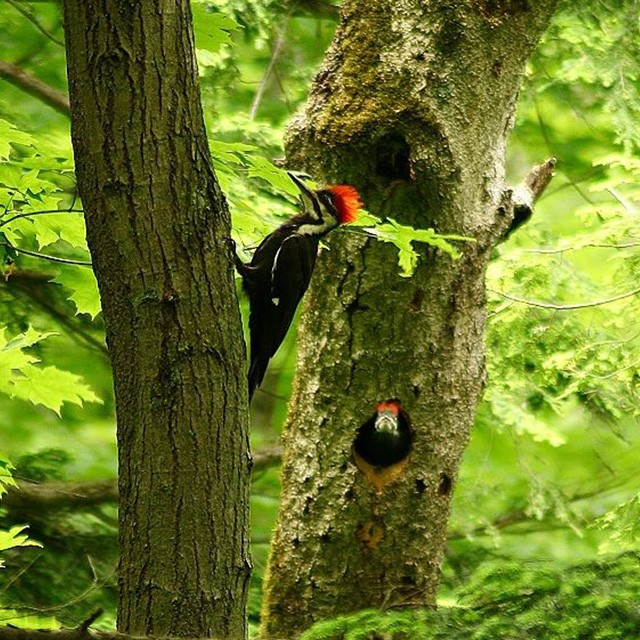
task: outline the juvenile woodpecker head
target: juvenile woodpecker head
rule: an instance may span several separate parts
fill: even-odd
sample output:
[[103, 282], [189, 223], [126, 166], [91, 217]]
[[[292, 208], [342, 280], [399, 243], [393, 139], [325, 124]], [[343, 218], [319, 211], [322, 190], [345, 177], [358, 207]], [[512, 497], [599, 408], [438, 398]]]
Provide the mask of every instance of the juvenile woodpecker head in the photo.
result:
[[397, 434], [399, 430], [399, 402], [393, 399], [385, 402], [378, 403], [376, 416], [374, 426], [375, 431], [380, 433]]
[[352, 185], [333, 185], [317, 190], [311, 190], [294, 174], [289, 172], [288, 174], [300, 191], [300, 199], [303, 214], [310, 218], [310, 222], [300, 229], [299, 233], [323, 234], [340, 224], [345, 224], [355, 221], [363, 205], [358, 192]]
[[390, 399], [385, 401], [377, 403], [376, 413], [367, 420], [358, 430], [353, 446], [357, 464], [361, 466], [361, 462], [380, 468], [388, 467], [404, 460], [408, 455], [412, 446], [413, 435], [408, 414], [402, 409], [399, 399]]

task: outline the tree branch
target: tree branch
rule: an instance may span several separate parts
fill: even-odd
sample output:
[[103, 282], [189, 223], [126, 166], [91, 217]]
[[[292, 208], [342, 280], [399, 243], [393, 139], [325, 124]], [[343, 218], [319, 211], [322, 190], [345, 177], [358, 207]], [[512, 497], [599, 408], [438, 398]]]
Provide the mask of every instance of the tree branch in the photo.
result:
[[[37, 483], [29, 481], [18, 481], [18, 488], [10, 488], [2, 500], [2, 506], [11, 511], [22, 513], [29, 512], [40, 512], [67, 507], [84, 508], [90, 508], [106, 503], [118, 503], [118, 482], [115, 478], [97, 482], [82, 482], [78, 483], [62, 482], [53, 482]], [[253, 472], [262, 471], [280, 463], [282, 454], [280, 446], [254, 453]]]
[[557, 163], [556, 159], [552, 157], [541, 164], [533, 167], [520, 185], [505, 193], [513, 211], [513, 217], [509, 226], [503, 236], [504, 240], [521, 226], [529, 220], [533, 212], [533, 208], [535, 203], [546, 189], [554, 175], [554, 169]]
[[41, 512], [62, 507], [92, 507], [103, 503], [118, 502], [118, 496], [117, 479], [113, 479], [91, 483], [48, 482], [42, 483], [36, 483], [29, 481], [19, 481], [17, 488], [10, 488], [3, 500], [2, 504], [7, 509], [20, 512], [31, 511]]
[[[170, 640], [167, 638], [161, 638], [157, 636], [133, 636], [116, 632], [90, 631], [88, 627], [91, 623], [85, 627], [86, 622], [82, 622], [78, 627], [70, 629], [63, 629], [55, 631], [47, 630], [22, 629], [11, 626], [0, 627], [0, 638], [3, 640]], [[189, 638], [180, 638], [180, 640], [189, 640]]]
[[0, 60], [0, 76], [9, 82], [31, 95], [39, 99], [58, 111], [68, 116], [69, 114], [69, 101], [66, 95], [40, 80], [30, 75], [25, 71], [19, 67], [5, 61]]

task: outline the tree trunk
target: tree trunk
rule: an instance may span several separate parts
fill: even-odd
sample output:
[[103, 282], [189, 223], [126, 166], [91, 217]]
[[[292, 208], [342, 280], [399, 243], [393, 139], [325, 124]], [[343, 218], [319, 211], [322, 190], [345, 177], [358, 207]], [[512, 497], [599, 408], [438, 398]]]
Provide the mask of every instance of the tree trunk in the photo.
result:
[[[461, 245], [462, 258], [455, 261], [441, 251], [423, 245], [420, 263], [412, 278], [399, 277], [395, 248], [355, 234], [334, 234], [318, 262], [299, 331], [298, 371], [284, 434], [283, 497], [268, 570], [262, 637], [292, 638], [317, 620], [368, 607], [434, 606], [453, 488], [484, 383], [485, 269], [492, 250], [508, 230], [518, 203], [504, 183], [505, 148], [525, 63], [555, 10], [557, 0], [467, 1], [344, 0], [340, 25], [305, 108], [288, 131], [287, 157], [290, 167], [303, 168], [318, 179], [356, 184], [371, 212], [417, 227], [474, 237], [475, 241]], [[375, 412], [377, 402], [398, 397], [411, 419], [415, 438], [408, 458], [389, 470], [359, 469], [351, 449], [358, 428]], [[538, 194], [534, 187], [525, 206]]]
[[228, 247], [229, 213], [212, 169], [200, 104], [189, 0], [124, 2], [117, 0], [64, 0], [73, 139], [79, 192], [85, 205], [88, 240], [99, 285], [114, 376], [119, 454], [120, 546], [118, 630], [135, 635], [244, 637], [246, 588], [249, 575], [247, 511], [250, 463], [247, 434], [247, 396], [244, 346]]

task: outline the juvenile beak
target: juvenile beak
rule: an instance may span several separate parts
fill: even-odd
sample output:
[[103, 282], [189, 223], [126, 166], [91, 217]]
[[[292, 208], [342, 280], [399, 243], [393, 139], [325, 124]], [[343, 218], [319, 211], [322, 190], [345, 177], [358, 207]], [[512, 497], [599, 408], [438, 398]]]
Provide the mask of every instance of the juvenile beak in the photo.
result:
[[383, 411], [378, 414], [375, 423], [375, 427], [376, 431], [389, 433], [393, 433], [397, 431], [397, 416], [390, 411]]

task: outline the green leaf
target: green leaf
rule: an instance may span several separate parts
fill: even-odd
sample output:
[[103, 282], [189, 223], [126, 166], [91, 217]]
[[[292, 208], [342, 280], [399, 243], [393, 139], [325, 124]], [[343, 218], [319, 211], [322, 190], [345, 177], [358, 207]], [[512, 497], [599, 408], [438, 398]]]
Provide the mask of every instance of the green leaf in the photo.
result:
[[399, 253], [398, 260], [401, 269], [400, 276], [405, 277], [411, 277], [415, 270], [419, 256], [413, 246], [414, 242], [429, 244], [445, 252], [455, 259], [460, 257], [459, 251], [448, 242], [455, 241], [474, 242], [474, 238], [456, 235], [439, 235], [432, 229], [416, 229], [410, 226], [400, 224], [389, 218], [386, 222], [382, 222], [373, 227], [365, 227], [364, 231], [379, 240], [394, 244], [398, 249]]
[[8, 487], [17, 485], [12, 475], [12, 472], [14, 468], [9, 459], [0, 454], [0, 499], [6, 492]]
[[101, 309], [98, 287], [92, 269], [84, 266], [62, 265], [58, 274], [52, 281], [56, 283], [60, 284], [70, 291], [68, 298], [76, 305], [76, 313], [87, 313], [94, 319]]
[[193, 0], [192, 7], [194, 29], [197, 47], [213, 53], [217, 53], [223, 45], [231, 43], [231, 33], [240, 29], [240, 26], [231, 18], [219, 12], [214, 10], [210, 2], [199, 0]]
[[275, 166], [272, 162], [261, 156], [248, 156], [247, 159], [251, 165], [248, 173], [249, 177], [261, 178], [266, 181], [276, 189], [297, 197], [300, 191], [288, 175], [285, 170]]
[[30, 540], [27, 535], [23, 533], [28, 527], [19, 525], [13, 527], [7, 531], [3, 530], [0, 530], [0, 551], [4, 551], [11, 548], [32, 546], [43, 547], [40, 543]]
[[101, 403], [100, 398], [85, 384], [80, 376], [53, 366], [43, 368], [29, 367], [23, 371], [24, 376], [14, 378], [12, 391], [11, 395], [51, 409], [59, 415], [64, 402], [70, 402], [81, 406], [85, 402], [92, 402]]
[[608, 538], [601, 542], [598, 549], [599, 553], [617, 553], [630, 550], [638, 550], [639, 546], [640, 526], [640, 493], [627, 501], [614, 507], [594, 522], [592, 526], [608, 532]]
[[10, 153], [12, 144], [18, 144], [31, 145], [35, 143], [35, 139], [30, 134], [21, 131], [5, 120], [0, 119], [0, 159], [7, 159]]
[[249, 154], [258, 154], [259, 150], [256, 146], [236, 142], [231, 143], [218, 140], [214, 140], [211, 144], [211, 150], [214, 162], [218, 161], [225, 162], [235, 165], [247, 165], [249, 162]]
[[80, 376], [52, 367], [41, 368], [37, 366], [39, 359], [25, 350], [52, 335], [51, 333], [39, 333], [30, 327], [26, 332], [8, 340], [6, 329], [0, 335], [0, 391], [12, 397], [30, 401], [34, 404], [40, 404], [55, 411], [59, 416], [63, 402], [71, 402], [80, 405], [84, 402], [102, 402], [83, 381]]
[[54, 617], [38, 615], [14, 609], [4, 609], [0, 608], [0, 628], [8, 625], [22, 629], [57, 630], [61, 628], [61, 624]]

